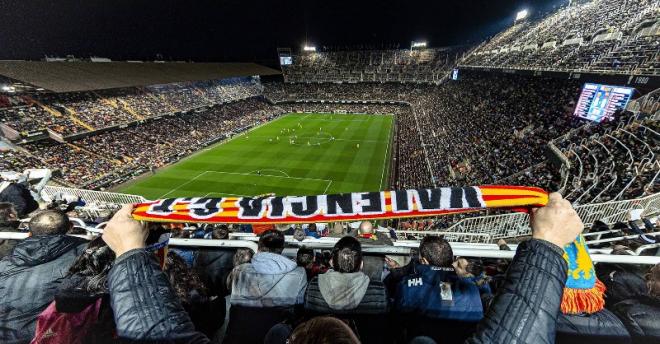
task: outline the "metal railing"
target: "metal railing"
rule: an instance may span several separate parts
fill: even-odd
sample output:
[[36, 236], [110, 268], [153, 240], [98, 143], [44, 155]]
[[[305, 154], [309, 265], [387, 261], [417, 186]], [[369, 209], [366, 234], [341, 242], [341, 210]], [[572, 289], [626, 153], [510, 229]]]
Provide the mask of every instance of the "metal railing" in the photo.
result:
[[127, 194], [110, 192], [95, 191], [82, 189], [54, 186], [46, 185], [42, 191], [42, 197], [46, 200], [51, 200], [59, 193], [77, 196], [89, 203], [100, 203], [119, 204], [138, 203], [146, 201], [144, 197], [136, 195]]

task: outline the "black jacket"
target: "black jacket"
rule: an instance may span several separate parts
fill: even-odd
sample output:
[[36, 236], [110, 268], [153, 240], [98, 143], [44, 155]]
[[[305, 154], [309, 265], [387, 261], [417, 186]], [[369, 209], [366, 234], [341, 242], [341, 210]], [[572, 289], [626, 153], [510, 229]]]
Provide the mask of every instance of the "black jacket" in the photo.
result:
[[53, 300], [71, 265], [77, 256], [85, 249], [87, 242], [83, 239], [63, 235], [30, 237], [17, 244], [11, 254], [0, 260], [0, 343], [20, 343], [29, 342], [33, 337], [36, 325], [36, 318]]
[[622, 321], [628, 330], [635, 344], [640, 343], [660, 343], [660, 322], [657, 320], [660, 319], [660, 298], [646, 295], [639, 295], [637, 297], [619, 302], [612, 309]]
[[631, 342], [630, 335], [622, 323], [613, 313], [606, 309], [604, 309], [596, 313], [592, 314], [570, 315], [560, 314], [557, 323], [557, 331], [556, 344], [570, 344], [574, 343], [587, 344], [627, 344]]
[[544, 343], [549, 344], [555, 342], [555, 329], [567, 273], [567, 264], [563, 258], [563, 249], [546, 241], [532, 239], [521, 243], [518, 247], [516, 254], [507, 272], [506, 280], [496, 296], [484, 319], [478, 324], [476, 334], [469, 339], [466, 343]]
[[161, 270], [153, 255], [142, 249], [136, 249], [125, 253], [116, 259], [108, 277], [108, 283], [111, 305], [114, 315], [117, 334], [120, 338], [136, 341], [200, 343], [208, 343], [208, 338], [199, 332], [196, 332], [192, 322], [173, 291], [166, 276]]
[[20, 218], [24, 217], [28, 214], [38, 209], [39, 204], [32, 196], [28, 188], [24, 184], [16, 183], [12, 183], [0, 192], [0, 202], [5, 202], [12, 203]]
[[[10, 254], [13, 249], [19, 241], [20, 240], [4, 239], [0, 239], [0, 259], [1, 259]], [[1, 226], [0, 224], [0, 233], [5, 232], [16, 232], [19, 230], [12, 226]]]
[[596, 264], [596, 273], [599, 280], [601, 280], [606, 287], [605, 297], [606, 307], [610, 308], [614, 305], [621, 301], [635, 297], [638, 295], [644, 295], [647, 291], [646, 283], [642, 273], [638, 273], [634, 267], [630, 265], [626, 266], [618, 264], [601, 264]]

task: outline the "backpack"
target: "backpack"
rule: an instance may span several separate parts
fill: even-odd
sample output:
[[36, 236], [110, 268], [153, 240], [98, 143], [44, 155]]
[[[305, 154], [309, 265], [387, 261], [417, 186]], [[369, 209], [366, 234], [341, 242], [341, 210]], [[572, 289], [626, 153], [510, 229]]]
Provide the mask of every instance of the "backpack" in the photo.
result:
[[30, 344], [78, 344], [82, 343], [90, 330], [96, 323], [98, 319], [102, 302], [102, 298], [98, 298], [96, 301], [86, 306], [82, 311], [75, 313], [71, 313], [57, 312], [55, 300], [38, 316], [35, 335]]

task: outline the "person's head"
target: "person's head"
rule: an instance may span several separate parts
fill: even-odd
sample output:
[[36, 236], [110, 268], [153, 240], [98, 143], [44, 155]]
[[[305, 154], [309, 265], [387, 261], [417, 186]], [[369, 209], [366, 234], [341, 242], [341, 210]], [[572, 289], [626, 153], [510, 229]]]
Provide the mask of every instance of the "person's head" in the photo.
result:
[[289, 338], [288, 343], [293, 344], [359, 344], [360, 342], [349, 326], [342, 321], [336, 318], [327, 316], [316, 317], [301, 324], [294, 329]]
[[262, 233], [259, 239], [258, 244], [258, 252], [268, 252], [277, 254], [281, 254], [283, 252], [285, 241], [285, 237], [283, 233], [279, 231], [272, 229], [273, 230], [268, 230]]
[[656, 297], [660, 297], [660, 264], [656, 264], [656, 265], [652, 267], [646, 277], [647, 281], [647, 286], [649, 290], [649, 295]]
[[336, 223], [332, 226], [331, 233], [331, 234], [336, 235], [340, 235], [344, 234], [344, 228], [341, 223]]
[[221, 225], [215, 228], [214, 228], [211, 234], [212, 239], [227, 239], [229, 236], [229, 230], [227, 226], [225, 225]]
[[351, 273], [360, 271], [362, 267], [362, 257], [361, 244], [356, 238], [347, 236], [340, 239], [333, 248], [331, 255], [331, 265], [334, 270], [343, 273]]
[[173, 251], [169, 251], [167, 255], [163, 271], [166, 275], [174, 291], [184, 305], [192, 303], [192, 299], [193, 295], [206, 296], [207, 290], [204, 284], [198, 274], [187, 266], [183, 258], [181, 257]]
[[307, 248], [303, 246], [298, 250], [296, 260], [298, 266], [303, 267], [307, 267], [313, 263], [315, 258], [313, 249]]
[[233, 266], [236, 266], [250, 262], [253, 256], [253, 252], [251, 249], [245, 248], [238, 248], [235, 253], [233, 257]]
[[364, 221], [360, 223], [359, 229], [359, 233], [364, 235], [365, 234], [372, 234], [373, 232], [373, 225], [371, 222], [367, 221]]
[[308, 227], [308, 231], [312, 232], [316, 232], [317, 231], [317, 227], [315, 223], [310, 223]]
[[108, 274], [113, 265], [115, 258], [115, 254], [107, 245], [100, 236], [89, 242], [89, 243], [81, 255], [77, 257], [69, 269], [68, 273], [69, 277], [75, 275], [83, 278], [77, 287], [91, 293], [100, 293], [107, 292], [107, 287], [106, 283]]
[[59, 210], [45, 210], [33, 216], [29, 222], [29, 229], [32, 235], [51, 235], [64, 234], [68, 232], [72, 226], [67, 215]]
[[450, 267], [453, 261], [453, 252], [451, 246], [444, 238], [436, 236], [425, 236], [420, 243], [420, 261], [422, 264], [442, 267]]
[[4, 202], [0, 202], [0, 227], [17, 227], [18, 221], [18, 214], [12, 203]]

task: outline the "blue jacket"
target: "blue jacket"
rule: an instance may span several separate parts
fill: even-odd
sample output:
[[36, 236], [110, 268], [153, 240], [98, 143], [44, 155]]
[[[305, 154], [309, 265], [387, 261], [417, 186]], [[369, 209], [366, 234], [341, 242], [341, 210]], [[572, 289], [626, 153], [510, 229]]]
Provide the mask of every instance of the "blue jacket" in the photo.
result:
[[477, 322], [483, 318], [483, 309], [479, 289], [471, 280], [459, 278], [452, 267], [439, 267], [427, 265], [417, 265], [414, 272], [406, 277], [398, 284], [394, 308], [401, 313], [411, 313], [432, 318], [470, 322]]

